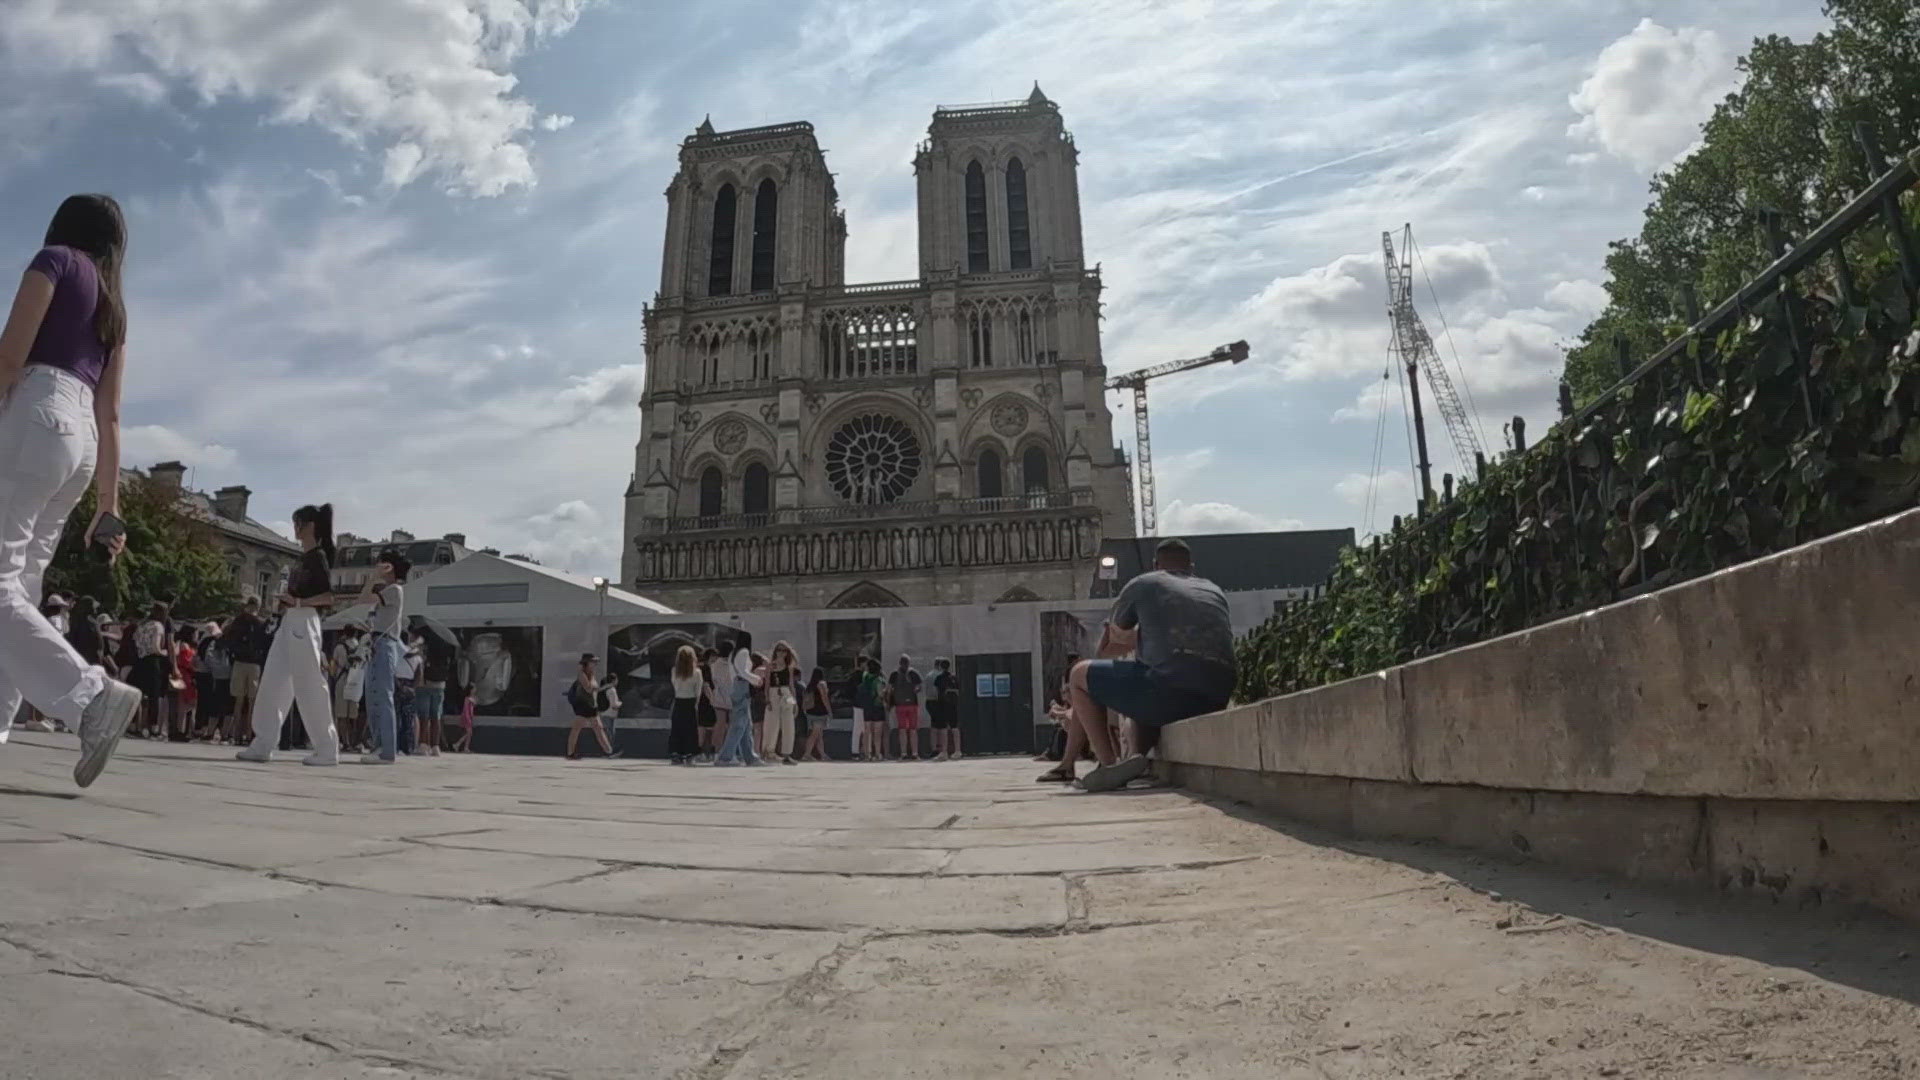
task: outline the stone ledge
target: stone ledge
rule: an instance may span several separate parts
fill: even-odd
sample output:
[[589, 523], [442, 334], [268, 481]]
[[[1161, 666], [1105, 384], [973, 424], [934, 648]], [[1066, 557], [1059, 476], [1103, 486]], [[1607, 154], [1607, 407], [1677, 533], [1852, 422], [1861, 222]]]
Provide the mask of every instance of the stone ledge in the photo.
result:
[[1851, 803], [1827, 801], [1748, 800], [1514, 790], [1259, 771], [1182, 762], [1162, 762], [1160, 776], [1195, 792], [1252, 805], [1342, 835], [1366, 838], [1434, 841], [1523, 860], [1547, 862], [1638, 879], [1756, 895], [1789, 905], [1863, 905], [1920, 923], [1920, 802]]

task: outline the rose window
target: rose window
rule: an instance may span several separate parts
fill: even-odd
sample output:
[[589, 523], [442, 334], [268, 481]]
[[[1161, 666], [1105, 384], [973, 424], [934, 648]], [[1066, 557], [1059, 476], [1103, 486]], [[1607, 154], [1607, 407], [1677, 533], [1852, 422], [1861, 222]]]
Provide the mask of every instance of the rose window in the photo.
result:
[[913, 485], [921, 467], [921, 450], [911, 430], [901, 420], [882, 414], [868, 414], [853, 418], [833, 433], [826, 448], [827, 477], [834, 490], [844, 499], [857, 504], [876, 504], [896, 501]]

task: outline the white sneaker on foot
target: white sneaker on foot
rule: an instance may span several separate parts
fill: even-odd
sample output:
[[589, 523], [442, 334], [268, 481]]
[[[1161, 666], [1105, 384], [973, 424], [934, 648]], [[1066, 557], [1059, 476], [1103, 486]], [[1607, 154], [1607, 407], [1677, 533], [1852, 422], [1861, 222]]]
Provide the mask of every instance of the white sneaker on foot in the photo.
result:
[[370, 752], [362, 755], [358, 758], [359, 764], [372, 765], [392, 765], [396, 763], [395, 759], [382, 757], [377, 753]]
[[74, 768], [73, 776], [78, 787], [87, 787], [97, 778], [114, 751], [141, 703], [140, 692], [118, 680], [108, 680], [105, 686], [86, 707], [78, 724], [81, 746], [81, 758]]
[[270, 761], [273, 753], [272, 748], [262, 748], [250, 745], [235, 754], [236, 760], [258, 763], [266, 763]]
[[337, 756], [324, 756], [319, 753], [315, 752], [302, 759], [302, 764], [306, 766], [323, 767], [337, 766], [339, 762]]
[[20, 729], [27, 732], [48, 733], [53, 733], [54, 727], [44, 719], [32, 719], [20, 725]]

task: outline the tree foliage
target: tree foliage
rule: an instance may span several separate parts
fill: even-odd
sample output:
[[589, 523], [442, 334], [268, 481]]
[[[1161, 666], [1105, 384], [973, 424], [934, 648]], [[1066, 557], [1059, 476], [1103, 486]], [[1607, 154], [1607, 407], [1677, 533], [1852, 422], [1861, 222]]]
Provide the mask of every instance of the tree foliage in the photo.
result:
[[90, 491], [68, 520], [59, 548], [47, 573], [46, 589], [73, 595], [93, 595], [106, 609], [122, 614], [141, 612], [156, 599], [171, 602], [175, 615], [186, 618], [208, 617], [232, 612], [239, 599], [230, 569], [220, 553], [212, 526], [181, 512], [175, 492], [147, 478], [128, 476], [122, 479], [120, 514], [127, 524], [128, 544], [125, 554], [111, 566], [96, 562], [85, 549], [85, 534], [96, 508]]
[[1833, 0], [1825, 8], [1834, 26], [1804, 44], [1775, 36], [1758, 39], [1739, 65], [1745, 81], [1723, 101], [1703, 127], [1699, 148], [1651, 182], [1652, 199], [1638, 236], [1613, 243], [1606, 260], [1608, 304], [1568, 352], [1565, 373], [1579, 403], [1592, 399], [1619, 380], [1611, 343], [1616, 334], [1625, 336], [1638, 357], [1648, 356], [1683, 327], [1686, 316], [1679, 294], [1689, 285], [1707, 306], [1725, 297], [1772, 259], [1753, 224], [1762, 210], [1780, 213], [1788, 236], [1803, 235], [1847, 202], [1868, 178], [1854, 126], [1864, 122], [1890, 154], [1920, 146], [1920, 6], [1909, 0]]
[[[1443, 507], [1343, 556], [1324, 596], [1293, 606], [1244, 638], [1239, 647], [1241, 700], [1306, 689], [1506, 633], [1745, 561], [1852, 526], [1920, 502], [1920, 340], [1913, 293], [1899, 272], [1890, 233], [1876, 219], [1847, 238], [1844, 249], [1857, 286], [1849, 303], [1828, 262], [1620, 393], [1581, 422], [1563, 421], [1527, 453], [1506, 455]], [[1743, 62], [1749, 80], [1717, 109], [1696, 152], [1657, 179], [1641, 236], [1614, 244], [1607, 258], [1611, 302], [1568, 356], [1568, 377], [1582, 400], [1593, 401], [1620, 377], [1612, 339], [1620, 334], [1642, 359], [1685, 330], [1673, 300], [1688, 285], [1707, 303], [1733, 293], [1771, 260], [1754, 217], [1763, 208], [1781, 213], [1789, 235], [1803, 234], [1850, 199], [1869, 179], [1850, 128], [1868, 121], [1890, 153], [1920, 148], [1920, 9], [1907, 0], [1846, 0], [1828, 5], [1835, 27], [1806, 45], [1766, 37]], [[1920, 205], [1907, 193], [1908, 230], [1920, 229]]]

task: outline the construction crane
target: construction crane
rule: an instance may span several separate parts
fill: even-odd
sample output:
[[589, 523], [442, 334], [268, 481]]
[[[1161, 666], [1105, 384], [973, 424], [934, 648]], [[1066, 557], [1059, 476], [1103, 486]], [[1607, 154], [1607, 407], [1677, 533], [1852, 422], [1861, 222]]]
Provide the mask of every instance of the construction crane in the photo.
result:
[[1147, 398], [1147, 383], [1157, 378], [1222, 362], [1237, 364], [1247, 359], [1250, 350], [1247, 342], [1243, 340], [1217, 347], [1206, 355], [1169, 361], [1110, 378], [1105, 385], [1108, 390], [1132, 390], [1136, 428], [1135, 468], [1138, 474], [1140, 516], [1139, 533], [1144, 536], [1152, 536], [1157, 525]]
[[1414, 247], [1410, 224], [1405, 226], [1397, 258], [1392, 231], [1382, 231], [1389, 300], [1388, 311], [1393, 332], [1391, 352], [1403, 364], [1409, 392], [1423, 505], [1432, 503], [1434, 491], [1417, 375], [1424, 371], [1438, 409], [1447, 427], [1458, 461], [1464, 470], [1483, 451], [1479, 436], [1463, 407], [1444, 364], [1435, 349], [1433, 341], [1413, 305], [1411, 263]]

